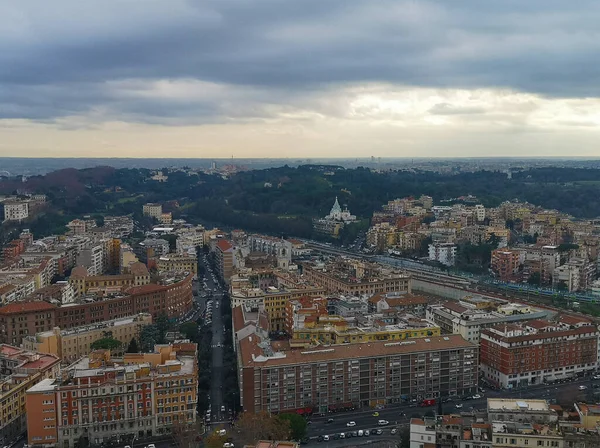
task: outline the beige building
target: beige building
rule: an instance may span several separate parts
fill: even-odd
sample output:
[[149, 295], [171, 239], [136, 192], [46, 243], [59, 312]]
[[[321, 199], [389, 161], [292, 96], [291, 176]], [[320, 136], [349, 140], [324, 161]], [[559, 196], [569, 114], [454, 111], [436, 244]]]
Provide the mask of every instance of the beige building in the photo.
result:
[[76, 295], [78, 297], [89, 292], [105, 291], [110, 292], [116, 292], [131, 286], [140, 286], [150, 284], [150, 275], [146, 266], [139, 262], [129, 265], [129, 274], [96, 276], [90, 276], [87, 271], [83, 266], [79, 266], [73, 269], [68, 283], [72, 284]]
[[158, 203], [148, 203], [143, 205], [143, 215], [153, 217], [159, 220], [163, 212], [162, 211], [162, 205]]
[[176, 271], [185, 272], [183, 271], [192, 272], [197, 275], [197, 268], [198, 264], [197, 257], [183, 254], [177, 254], [169, 253], [158, 258], [157, 263], [158, 269], [161, 271]]
[[69, 363], [89, 354], [92, 350], [90, 345], [97, 340], [110, 336], [126, 345], [134, 338], [138, 338], [142, 327], [152, 324], [152, 315], [147, 313], [142, 313], [135, 316], [117, 319], [105, 322], [63, 330], [57, 327], [50, 331], [43, 332], [25, 338], [22, 344], [25, 349], [55, 355], [62, 359], [64, 363]]
[[4, 221], [20, 221], [29, 217], [29, 203], [25, 201], [11, 201], [9, 202], [4, 202]]

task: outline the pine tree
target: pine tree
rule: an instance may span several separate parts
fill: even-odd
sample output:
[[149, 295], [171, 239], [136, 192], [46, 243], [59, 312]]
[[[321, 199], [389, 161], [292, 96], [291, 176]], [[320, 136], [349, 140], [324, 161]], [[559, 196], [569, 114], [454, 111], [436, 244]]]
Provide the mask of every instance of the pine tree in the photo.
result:
[[134, 338], [133, 337], [129, 344], [126, 352], [129, 353], [139, 353], [139, 350], [137, 340]]

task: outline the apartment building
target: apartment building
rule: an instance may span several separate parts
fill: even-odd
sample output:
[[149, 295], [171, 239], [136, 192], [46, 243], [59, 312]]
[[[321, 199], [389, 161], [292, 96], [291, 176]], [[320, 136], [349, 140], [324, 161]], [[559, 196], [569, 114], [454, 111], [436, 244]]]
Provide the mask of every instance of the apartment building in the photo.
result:
[[155, 318], [164, 314], [171, 318], [178, 318], [193, 308], [192, 282], [193, 274], [173, 273], [172, 277], [161, 281], [161, 284], [150, 284], [129, 287], [125, 291], [104, 296], [91, 294], [82, 300], [63, 306], [58, 306], [45, 302], [17, 302], [0, 308], [0, 341], [19, 345], [25, 336], [51, 330], [56, 326], [65, 329], [136, 315], [140, 313], [149, 313]]
[[254, 333], [240, 340], [238, 350], [240, 373], [239, 377], [243, 409], [247, 412], [316, 412], [325, 413], [331, 410], [353, 407], [364, 408], [407, 400], [474, 393], [477, 389], [478, 350], [476, 346], [457, 335], [441, 337], [421, 338], [399, 342], [376, 342], [357, 344], [345, 344], [308, 350], [298, 349], [279, 351], [266, 340]]
[[182, 271], [191, 272], [197, 274], [198, 261], [196, 255], [176, 254], [167, 254], [158, 258], [157, 262], [157, 266], [160, 271]]
[[331, 263], [319, 263], [308, 262], [302, 263], [304, 277], [308, 280], [322, 286], [329, 293], [337, 293], [347, 295], [373, 295], [388, 292], [411, 292], [411, 276], [398, 271], [383, 268], [379, 265], [358, 260], [341, 258]]
[[[55, 356], [28, 351], [17, 347], [1, 344], [0, 349], [0, 363], [2, 374], [0, 381], [0, 443], [8, 444], [25, 432], [27, 416], [25, 403], [26, 391], [32, 386], [47, 378], [55, 378], [59, 373], [59, 366], [60, 360]], [[48, 425], [53, 423], [45, 423]]]
[[40, 332], [52, 330], [55, 325], [55, 315], [56, 305], [45, 302], [14, 302], [0, 308], [0, 343], [8, 343], [14, 345], [20, 345], [23, 339], [29, 335], [34, 335]]
[[563, 286], [569, 291], [584, 291], [592, 286], [596, 273], [596, 264], [590, 262], [586, 259], [580, 258], [572, 258], [565, 264], [554, 269], [553, 282], [554, 288]]
[[150, 283], [150, 275], [147, 267], [142, 263], [138, 262], [130, 265], [129, 270], [130, 274], [112, 275], [92, 275], [84, 266], [79, 266], [73, 269], [69, 281], [73, 288], [76, 296], [79, 297], [88, 293], [102, 291], [113, 292], [120, 291], [128, 287], [146, 285]]
[[119, 341], [126, 346], [133, 338], [138, 339], [142, 328], [152, 323], [152, 315], [147, 313], [137, 315], [84, 326], [67, 329], [56, 327], [52, 330], [25, 337], [22, 344], [25, 349], [38, 352], [52, 354], [62, 359], [63, 363], [70, 363], [92, 352], [91, 346], [94, 342], [105, 337], [110, 337]]
[[10, 201], [6, 201], [3, 203], [4, 207], [4, 221], [21, 221], [29, 217], [29, 201], [16, 201], [12, 200]]
[[65, 226], [70, 229], [73, 234], [85, 234], [93, 228], [97, 226], [96, 221], [92, 219], [75, 219], [71, 221]]
[[226, 284], [230, 284], [231, 278], [233, 274], [234, 258], [233, 248], [232, 244], [228, 241], [224, 239], [219, 239], [216, 243], [214, 251], [216, 259], [217, 268], [220, 276]]
[[134, 250], [139, 259], [145, 262], [150, 259], [162, 256], [168, 254], [170, 251], [169, 243], [167, 240], [159, 238], [147, 238], [136, 246]]
[[560, 379], [570, 378], [582, 373], [594, 371], [597, 367], [598, 355], [598, 328], [590, 323], [575, 327], [561, 322], [555, 323], [542, 320], [536, 320], [518, 324], [504, 324], [481, 330], [481, 370], [487, 381], [500, 387], [509, 388], [549, 382]]
[[142, 210], [143, 211], [143, 215], [152, 217], [157, 219], [158, 220], [161, 216], [163, 212], [162, 209], [162, 205], [158, 203], [148, 203], [143, 205]]
[[153, 353], [125, 354], [123, 358], [113, 359], [108, 350], [97, 350], [62, 371], [61, 378], [44, 380], [27, 390], [26, 404], [27, 414], [28, 443], [30, 447], [50, 445], [67, 448], [74, 447], [83, 441], [87, 444], [117, 443], [133, 445], [134, 438], [167, 434], [178, 424], [194, 424], [196, 420], [197, 392], [197, 345], [185, 342], [171, 345], [156, 345]]
[[88, 244], [80, 250], [77, 256], [76, 263], [79, 266], [84, 266], [87, 270], [89, 274], [95, 276], [103, 274], [105, 270], [105, 248], [102, 242], [90, 243]]
[[475, 304], [462, 300], [458, 302], [448, 301], [440, 304], [428, 305], [426, 312], [426, 319], [441, 328], [443, 334], [459, 334], [468, 341], [479, 344], [481, 331], [486, 328], [505, 323], [515, 323], [535, 319], [549, 319], [555, 317], [557, 312], [547, 309], [539, 309], [524, 305], [507, 303], [503, 304], [496, 302], [493, 308], [478, 308]]
[[504, 248], [500, 248], [492, 251], [491, 260], [491, 269], [498, 279], [505, 282], [520, 280], [519, 274], [520, 272], [520, 267], [522, 263], [520, 251]]
[[456, 245], [452, 243], [436, 243], [434, 244], [430, 244], [428, 248], [428, 259], [431, 261], [436, 261], [447, 266], [452, 266], [455, 264], [456, 256]]

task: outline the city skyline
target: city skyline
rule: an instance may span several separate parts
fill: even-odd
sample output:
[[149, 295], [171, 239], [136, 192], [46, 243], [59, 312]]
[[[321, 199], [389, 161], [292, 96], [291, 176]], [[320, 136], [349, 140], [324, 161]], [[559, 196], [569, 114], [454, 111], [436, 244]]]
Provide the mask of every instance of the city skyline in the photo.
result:
[[598, 68], [592, 62], [600, 51], [597, 37], [600, 5], [586, 0], [575, 5], [557, 1], [505, 2], [494, 4], [476, 2], [344, 1], [291, 3], [264, 0], [251, 5], [237, 0], [211, 5], [183, 1], [111, 2], [84, 6], [70, 0], [58, 0], [51, 11], [41, 9], [34, 0], [0, 6], [0, 157], [157, 157], [254, 158], [457, 157], [595, 157], [600, 118], [600, 93], [596, 83]]

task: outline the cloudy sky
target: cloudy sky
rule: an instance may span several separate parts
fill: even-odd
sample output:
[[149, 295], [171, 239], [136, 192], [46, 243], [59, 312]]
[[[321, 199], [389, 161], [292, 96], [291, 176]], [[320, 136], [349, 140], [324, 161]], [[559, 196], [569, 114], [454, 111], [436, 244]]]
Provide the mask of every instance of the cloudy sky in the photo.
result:
[[79, 0], [0, 0], [0, 156], [163, 157], [263, 157], [544, 156], [600, 156], [600, 1], [533, 0], [470, 1], [334, 0], [109, 0], [91, 2]]

